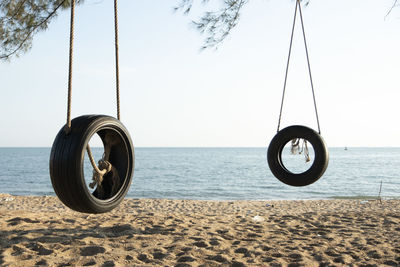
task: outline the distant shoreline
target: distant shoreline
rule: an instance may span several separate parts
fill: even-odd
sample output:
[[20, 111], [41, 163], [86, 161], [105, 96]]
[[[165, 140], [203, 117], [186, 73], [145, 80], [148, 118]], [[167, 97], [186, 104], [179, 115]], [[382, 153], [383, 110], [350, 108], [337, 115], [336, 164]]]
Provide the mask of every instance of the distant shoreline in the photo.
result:
[[[235, 199], [206, 199], [184, 198], [161, 198], [131, 197], [127, 197], [124, 199], [131, 200], [169, 200], [173, 201], [175, 200], [180, 201], [178, 200], [187, 201], [204, 201], [221, 202], [244, 201], [276, 201], [319, 201], [342, 200], [347, 200], [370, 201], [379, 201], [379, 196], [335, 196], [324, 198], [316, 198], [294, 199]], [[16, 194], [4, 192], [0, 192], [0, 199], [2, 196], [19, 197], [56, 197], [55, 193], [50, 195], [42, 194], [35, 195], [21, 194]], [[383, 196], [380, 200], [400, 200], [400, 196], [396, 197], [387, 197]]]

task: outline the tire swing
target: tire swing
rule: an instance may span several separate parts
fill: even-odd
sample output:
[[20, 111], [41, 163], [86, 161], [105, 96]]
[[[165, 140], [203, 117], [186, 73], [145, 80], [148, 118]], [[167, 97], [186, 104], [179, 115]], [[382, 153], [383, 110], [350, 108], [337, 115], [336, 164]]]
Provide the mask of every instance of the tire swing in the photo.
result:
[[[268, 148], [267, 156], [269, 168], [275, 177], [285, 184], [293, 186], [307, 186], [317, 181], [323, 174], [328, 166], [329, 158], [328, 149], [321, 135], [320, 127], [314, 90], [306, 39], [302, 14], [300, 0], [296, 0], [296, 5], [292, 30], [284, 84], [282, 99], [278, 124], [277, 133], [273, 138]], [[289, 66], [295, 26], [297, 14], [297, 10], [299, 10], [307, 60], [310, 80], [313, 97], [315, 111], [318, 128], [318, 132], [305, 126], [295, 125], [280, 130], [280, 125], [285, 94]], [[309, 153], [307, 143], [308, 142], [313, 146], [314, 154], [314, 161], [309, 169], [300, 173], [293, 173], [285, 167], [282, 155], [285, 145], [291, 141], [291, 150], [292, 154], [299, 154], [304, 153], [306, 158], [306, 162], [310, 161]], [[302, 148], [300, 145], [301, 140], [303, 140]]]
[[[115, 30], [116, 79], [117, 103], [117, 119], [104, 115], [84, 115], [71, 120], [72, 71], [74, 19], [75, 0], [71, 0], [71, 14], [70, 37], [68, 95], [67, 123], [58, 133], [53, 144], [50, 156], [50, 175], [52, 184], [56, 194], [65, 205], [76, 211], [88, 213], [101, 213], [110, 211], [122, 201], [129, 189], [134, 171], [134, 147], [128, 131], [120, 121], [118, 41], [117, 4], [117, 0], [114, 0]], [[89, 144], [90, 140], [95, 134], [99, 135], [104, 147], [104, 153], [102, 158], [96, 166]], [[93, 169], [93, 181], [89, 184], [90, 190], [86, 183], [84, 173], [84, 161], [86, 151]]]

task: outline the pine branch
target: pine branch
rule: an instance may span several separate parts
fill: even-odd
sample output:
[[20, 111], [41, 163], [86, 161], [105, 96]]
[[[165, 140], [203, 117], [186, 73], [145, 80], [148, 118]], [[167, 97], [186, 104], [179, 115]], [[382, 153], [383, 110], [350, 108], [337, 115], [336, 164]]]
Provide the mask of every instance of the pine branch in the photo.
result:
[[393, 4], [385, 16], [385, 19], [389, 14], [390, 16], [390, 14], [395, 7], [399, 5], [397, 5], [398, 1], [399, 0], [394, 0], [394, 3]]
[[[70, 7], [71, 0], [3, 0], [0, 4], [0, 60], [8, 60], [12, 57], [27, 51], [31, 48], [34, 34], [40, 31], [46, 30], [51, 21], [56, 17], [60, 9], [65, 9]], [[77, 3], [81, 3], [85, 0], [77, 0]]]

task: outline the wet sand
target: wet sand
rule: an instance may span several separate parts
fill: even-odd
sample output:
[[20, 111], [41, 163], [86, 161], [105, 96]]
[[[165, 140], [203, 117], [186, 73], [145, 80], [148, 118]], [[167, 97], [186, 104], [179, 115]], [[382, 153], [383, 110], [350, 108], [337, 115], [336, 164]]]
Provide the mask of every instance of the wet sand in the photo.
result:
[[346, 200], [290, 201], [208, 201], [141, 199], [127, 199], [117, 208], [110, 213], [93, 215], [79, 213], [69, 210], [56, 197], [25, 197], [0, 194], [0, 266], [155, 266], [283, 266], [400, 266], [400, 200]]

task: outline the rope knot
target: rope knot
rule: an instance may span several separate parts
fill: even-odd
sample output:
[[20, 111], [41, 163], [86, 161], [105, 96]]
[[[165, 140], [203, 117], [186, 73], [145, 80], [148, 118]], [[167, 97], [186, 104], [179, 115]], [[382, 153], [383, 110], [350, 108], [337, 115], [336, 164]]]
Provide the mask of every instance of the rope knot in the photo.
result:
[[304, 151], [305, 162], [307, 162], [311, 161], [310, 154], [309, 156], [309, 151], [306, 139], [303, 139], [303, 143], [300, 149], [300, 142], [301, 138], [295, 138], [291, 140], [291, 154], [293, 155], [298, 154], [302, 154]]
[[98, 161], [98, 167], [93, 169], [93, 177], [92, 175], [93, 182], [89, 184], [89, 187], [93, 189], [96, 185], [101, 186], [104, 176], [109, 173], [112, 169], [112, 164], [109, 162], [102, 159]]

